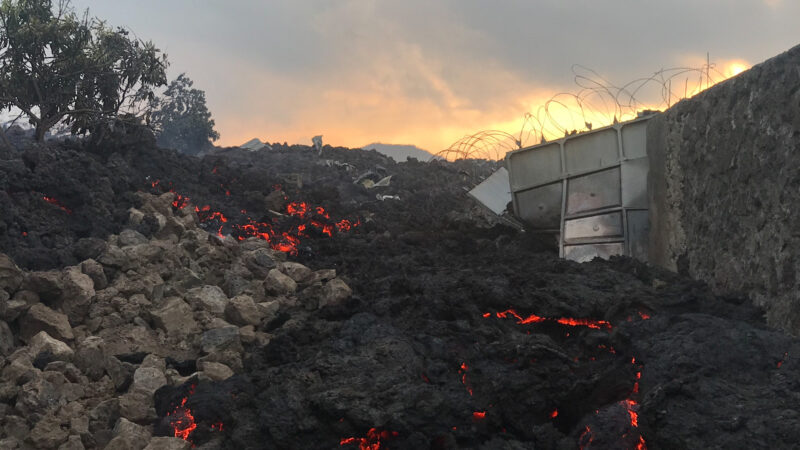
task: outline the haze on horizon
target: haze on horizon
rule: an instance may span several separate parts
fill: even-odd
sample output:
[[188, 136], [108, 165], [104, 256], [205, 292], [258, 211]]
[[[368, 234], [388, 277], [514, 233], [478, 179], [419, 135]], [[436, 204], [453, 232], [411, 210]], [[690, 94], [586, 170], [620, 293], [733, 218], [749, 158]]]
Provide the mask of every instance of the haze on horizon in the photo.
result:
[[170, 80], [184, 71], [204, 92], [221, 138], [216, 145], [239, 145], [254, 137], [267, 141], [309, 144], [313, 135], [323, 134], [325, 144], [358, 147], [373, 142], [415, 145], [436, 153], [464, 135], [489, 128], [518, 132], [524, 112], [533, 112], [556, 92], [577, 92], [571, 69], [575, 63], [590, 68], [617, 86], [667, 67], [702, 66], [708, 52], [718, 71], [727, 76], [778, 54], [800, 43], [800, 2], [789, 0], [678, 0], [663, 2], [560, 0], [490, 2], [475, 0], [307, 0], [233, 0], [229, 2], [86, 0], [73, 0], [73, 6], [107, 21], [108, 25], [127, 27], [143, 40], [151, 40], [168, 55]]

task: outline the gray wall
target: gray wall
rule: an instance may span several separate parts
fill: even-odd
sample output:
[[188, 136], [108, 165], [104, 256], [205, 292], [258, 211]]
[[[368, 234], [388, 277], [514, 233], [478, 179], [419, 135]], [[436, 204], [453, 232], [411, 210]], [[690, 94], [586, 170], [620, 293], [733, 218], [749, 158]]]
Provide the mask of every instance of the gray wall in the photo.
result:
[[682, 101], [648, 123], [648, 147], [651, 163], [649, 186], [651, 213], [650, 262], [708, 281], [720, 293], [744, 292], [766, 309], [768, 323], [800, 335], [800, 170], [800, 45], [690, 99]]

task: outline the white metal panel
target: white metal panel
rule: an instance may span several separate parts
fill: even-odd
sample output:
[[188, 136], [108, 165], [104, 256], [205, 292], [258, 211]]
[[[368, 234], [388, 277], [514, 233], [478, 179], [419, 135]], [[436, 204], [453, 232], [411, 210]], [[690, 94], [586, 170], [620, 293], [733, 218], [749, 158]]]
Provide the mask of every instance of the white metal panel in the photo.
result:
[[564, 144], [566, 169], [568, 173], [576, 173], [589, 170], [601, 169], [618, 163], [619, 159], [619, 151], [617, 139], [617, 132], [614, 128], [575, 136], [566, 140]]
[[628, 252], [629, 256], [639, 259], [643, 261], [647, 261], [648, 255], [649, 225], [649, 212], [646, 210], [632, 210], [627, 212], [627, 230]]
[[501, 215], [506, 209], [507, 204], [512, 201], [509, 185], [509, 175], [507, 169], [502, 167], [468, 193], [470, 195], [497, 215]]
[[519, 217], [536, 229], [560, 229], [563, 182], [559, 182], [520, 192], [515, 194], [517, 211]]
[[619, 166], [614, 168], [607, 170], [571, 179], [568, 181], [567, 196], [567, 215], [609, 207], [618, 206], [621, 204], [621, 178]]
[[623, 125], [621, 131], [622, 136], [623, 154], [626, 158], [638, 158], [647, 156], [646, 147], [646, 131], [648, 121], [641, 121], [639, 122]]
[[647, 157], [624, 161], [621, 165], [622, 191], [622, 203], [624, 207], [647, 209], [648, 207], [647, 184], [649, 168], [649, 161]]
[[565, 221], [564, 233], [565, 241], [569, 243], [579, 239], [596, 238], [623, 237], [623, 229], [622, 216], [620, 212], [569, 220]]
[[537, 184], [541, 184], [561, 178], [562, 174], [560, 148], [560, 144], [554, 143], [538, 147], [517, 151], [509, 154], [508, 165], [511, 172], [512, 190], [523, 189]]

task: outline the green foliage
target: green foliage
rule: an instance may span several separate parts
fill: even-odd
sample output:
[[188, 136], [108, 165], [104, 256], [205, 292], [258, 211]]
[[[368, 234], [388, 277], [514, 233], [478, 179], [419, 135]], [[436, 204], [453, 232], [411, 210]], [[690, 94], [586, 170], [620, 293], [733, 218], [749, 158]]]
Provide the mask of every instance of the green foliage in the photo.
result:
[[214, 141], [219, 138], [219, 134], [213, 129], [215, 124], [207, 108], [204, 91], [192, 88], [193, 81], [181, 73], [177, 78], [170, 83], [163, 96], [158, 99], [156, 108], [151, 115], [151, 122], [156, 131], [158, 144], [164, 147], [173, 148], [188, 154], [196, 154], [208, 148], [210, 144], [209, 140]]
[[47, 130], [62, 121], [70, 125], [73, 133], [92, 131], [103, 125], [111, 126], [123, 117], [136, 118], [146, 114], [155, 96], [153, 89], [166, 84], [166, 57], [150, 42], [144, 42], [130, 37], [128, 31], [121, 28], [111, 29], [98, 19], [89, 19], [88, 12], [79, 18], [70, 7], [68, 0], [61, 0], [55, 9], [52, 0], [3, 0], [0, 4], [0, 110], [19, 108], [36, 128], [36, 139], [42, 141]]

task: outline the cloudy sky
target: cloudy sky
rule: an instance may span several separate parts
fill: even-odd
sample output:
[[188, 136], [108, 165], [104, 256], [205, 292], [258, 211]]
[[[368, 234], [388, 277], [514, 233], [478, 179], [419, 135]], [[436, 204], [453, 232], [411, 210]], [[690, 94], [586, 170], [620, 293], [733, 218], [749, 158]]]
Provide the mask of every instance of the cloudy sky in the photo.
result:
[[733, 63], [755, 64], [800, 44], [800, 0], [257, 0], [72, 0], [75, 7], [107, 20], [110, 25], [127, 27], [142, 39], [154, 41], [170, 57], [170, 79], [185, 71], [204, 92], [221, 136], [220, 145], [238, 145], [256, 136], [268, 142], [310, 143], [311, 135], [323, 134], [325, 143], [355, 147], [375, 142], [415, 145], [436, 152], [462, 136], [482, 129], [501, 128], [512, 133], [526, 111], [533, 111], [556, 92], [576, 91], [572, 69], [574, 63], [589, 67], [614, 84], [622, 84], [667, 67], [704, 65], [707, 52], [720, 72], [729, 73]]

